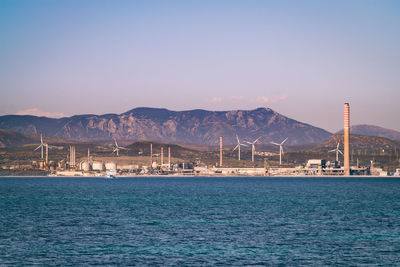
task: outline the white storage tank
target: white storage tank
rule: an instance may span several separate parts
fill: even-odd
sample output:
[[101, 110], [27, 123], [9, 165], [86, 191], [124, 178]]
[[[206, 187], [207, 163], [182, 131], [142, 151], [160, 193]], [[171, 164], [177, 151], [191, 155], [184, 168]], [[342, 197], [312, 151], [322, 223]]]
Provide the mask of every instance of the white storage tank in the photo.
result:
[[112, 162], [108, 162], [105, 164], [106, 170], [116, 170], [117, 168], [116, 163]]
[[102, 171], [104, 170], [104, 166], [102, 162], [96, 161], [94, 163], [93, 161], [92, 168], [94, 171]]
[[86, 162], [82, 162], [81, 166], [81, 170], [85, 171], [86, 172], [90, 171], [90, 166], [89, 162], [85, 161]]
[[138, 169], [138, 165], [130, 164], [126, 165], [123, 165], [119, 166], [119, 169], [122, 170], [131, 170]]

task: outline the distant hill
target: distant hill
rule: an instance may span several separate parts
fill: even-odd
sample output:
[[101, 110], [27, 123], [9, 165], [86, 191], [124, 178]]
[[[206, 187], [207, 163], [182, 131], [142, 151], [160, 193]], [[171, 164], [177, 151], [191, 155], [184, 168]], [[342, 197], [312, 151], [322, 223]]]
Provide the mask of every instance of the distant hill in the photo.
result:
[[[283, 149], [285, 153], [288, 152], [296, 152], [306, 150], [312, 150], [316, 148], [319, 144], [319, 143], [308, 144], [294, 145], [286, 145], [286, 142], [283, 146]], [[274, 145], [270, 143], [259, 143], [261, 144], [256, 144], [256, 151], [263, 152], [272, 152], [279, 153], [279, 146]]]
[[95, 115], [81, 115], [57, 119], [43, 117], [14, 115], [0, 116], [0, 128], [24, 134], [38, 134], [42, 133], [47, 136], [56, 136], [66, 139], [82, 141], [88, 139], [97, 139], [110, 140], [114, 138], [121, 140], [145, 140], [172, 143], [196, 144], [210, 146], [219, 144], [219, 136], [224, 136], [224, 144], [236, 144], [236, 133], [241, 140], [253, 140], [262, 135], [262, 142], [279, 141], [289, 137], [286, 145], [297, 145], [321, 142], [330, 137], [331, 133], [319, 128], [286, 117], [268, 108], [260, 108], [252, 110], [211, 111], [201, 110], [173, 111], [165, 109], [147, 108], [136, 108], [119, 115], [115, 114]]
[[[377, 151], [382, 150], [393, 151], [397, 150], [398, 152], [400, 148], [400, 142], [392, 140], [382, 137], [351, 134], [350, 139], [350, 149], [366, 150], [370, 151], [372, 150]], [[315, 149], [322, 151], [327, 151], [336, 148], [338, 142], [340, 142], [340, 150], [343, 151], [343, 135], [335, 134], [325, 141], [319, 144]]]
[[[398, 131], [393, 130], [384, 128], [377, 126], [363, 124], [361, 125], [354, 125], [350, 127], [350, 132], [351, 134], [355, 134], [371, 136], [375, 136], [384, 137], [392, 140], [399, 141], [400, 141], [400, 132]], [[343, 128], [341, 131], [337, 132], [337, 134], [343, 134]]]
[[9, 131], [0, 129], [0, 148], [12, 147], [33, 143], [35, 142], [34, 138], [22, 134]]
[[[6, 130], [0, 129], [0, 148], [15, 147], [16, 147], [28, 144], [39, 144], [40, 142], [40, 135], [28, 134], [22, 134]], [[71, 141], [67, 140], [57, 137], [52, 137], [44, 136], [43, 138], [44, 142], [47, 142], [51, 144], [67, 143], [71, 143]]]

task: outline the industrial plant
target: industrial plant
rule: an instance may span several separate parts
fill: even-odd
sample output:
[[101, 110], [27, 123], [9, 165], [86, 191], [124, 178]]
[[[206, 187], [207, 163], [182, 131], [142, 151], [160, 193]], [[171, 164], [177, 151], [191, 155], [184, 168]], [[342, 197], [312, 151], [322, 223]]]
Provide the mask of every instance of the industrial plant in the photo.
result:
[[[285, 144], [289, 137], [283, 136], [281, 140], [272, 141], [264, 144], [260, 141], [264, 137], [260, 136], [253, 140], [246, 140], [237, 134], [235, 136], [237, 142], [235, 146], [227, 145], [224, 149], [223, 136], [219, 136], [219, 151], [197, 151], [175, 145], [152, 142], [140, 142], [133, 144], [126, 143], [121, 146], [116, 138], [106, 146], [97, 146], [90, 144], [86, 144], [86, 148], [82, 148], [82, 144], [74, 143], [69, 144], [66, 154], [64, 146], [51, 145], [40, 135], [40, 144], [32, 150], [35, 154], [40, 149], [40, 158], [24, 165], [1, 165], [2, 169], [27, 169], [40, 170], [51, 176], [85, 176], [108, 177], [164, 175], [191, 176], [319, 176], [323, 175], [334, 176], [367, 175], [386, 176], [388, 172], [379, 167], [374, 167], [374, 158], [371, 158], [368, 165], [360, 166], [358, 157], [353, 167], [350, 163], [352, 158], [350, 146], [350, 103], [344, 103], [344, 130], [342, 140], [338, 139], [335, 147], [330, 147], [326, 154], [332, 154], [336, 159], [316, 158], [312, 157], [304, 158], [306, 152], [298, 151], [296, 155], [303, 156], [303, 161], [292, 160], [290, 165], [286, 159], [290, 154], [285, 153]], [[271, 145], [270, 151], [257, 151], [256, 146], [261, 147]], [[399, 175], [400, 169], [397, 168], [393, 175]], [[164, 159], [164, 151], [167, 151], [167, 160]], [[339, 147], [343, 144], [343, 153]], [[79, 146], [79, 153], [76, 152]], [[343, 155], [343, 161], [340, 160]]]

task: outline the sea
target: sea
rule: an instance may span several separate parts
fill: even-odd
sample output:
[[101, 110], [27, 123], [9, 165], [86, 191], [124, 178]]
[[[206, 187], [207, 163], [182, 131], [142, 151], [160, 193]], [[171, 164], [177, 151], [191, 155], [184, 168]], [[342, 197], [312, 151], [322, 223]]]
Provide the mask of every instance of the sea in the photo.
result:
[[0, 178], [0, 266], [38, 265], [43, 266], [88, 266], [92, 265], [109, 266], [336, 266], [400, 266], [400, 178], [252, 178], [246, 177], [224, 178], [191, 177], [183, 178], [160, 177], [120, 178], [116, 179], [88, 178], [27, 177], [23, 178]]

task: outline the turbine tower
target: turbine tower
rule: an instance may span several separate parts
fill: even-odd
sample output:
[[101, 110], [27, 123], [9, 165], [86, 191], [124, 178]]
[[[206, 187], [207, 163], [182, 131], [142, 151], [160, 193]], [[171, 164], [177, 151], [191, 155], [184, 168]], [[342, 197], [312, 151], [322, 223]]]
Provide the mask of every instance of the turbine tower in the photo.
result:
[[261, 138], [261, 136], [259, 137], [252, 142], [245, 141], [247, 142], [246, 143], [250, 144], [252, 147], [252, 162], [254, 162], [255, 147], [255, 143]]
[[115, 147], [112, 153], [116, 152], [116, 155], [119, 156], [119, 150], [123, 149], [121, 150], [126, 150], [126, 148], [118, 146], [118, 144], [115, 138], [114, 139], [115, 143]]
[[338, 163], [339, 159], [339, 153], [343, 155], [342, 151], [339, 150], [340, 140], [337, 144], [337, 147], [334, 149], [328, 151], [331, 152], [336, 152], [336, 160]]
[[286, 139], [279, 144], [274, 142], [271, 142], [271, 143], [280, 147], [280, 153], [279, 151], [280, 159], [280, 166], [282, 163], [282, 159], [283, 149], [283, 145], [286, 141], [288, 138], [288, 136]]
[[41, 137], [41, 142], [39, 146], [38, 147], [34, 149], [34, 151], [39, 150], [37, 149], [41, 148], [41, 159], [43, 159], [44, 155], [44, 150], [45, 144], [44, 144], [42, 135], [41, 133], [40, 139]]
[[236, 138], [238, 143], [237, 145], [233, 150], [234, 152], [237, 148], [238, 150], [238, 159], [240, 162], [240, 151], [241, 151], [240, 147], [243, 146], [247, 147], [247, 145], [240, 143], [240, 141], [237, 134], [236, 133]]

